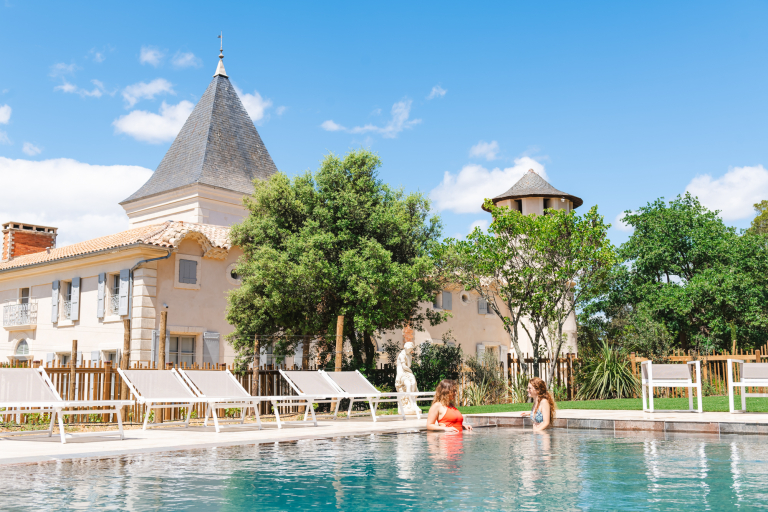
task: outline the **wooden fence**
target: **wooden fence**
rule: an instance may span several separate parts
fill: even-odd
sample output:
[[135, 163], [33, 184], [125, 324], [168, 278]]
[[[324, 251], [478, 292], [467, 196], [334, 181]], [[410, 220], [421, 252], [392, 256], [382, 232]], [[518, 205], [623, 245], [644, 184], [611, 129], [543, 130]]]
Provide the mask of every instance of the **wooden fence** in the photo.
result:
[[[700, 361], [702, 384], [706, 395], [727, 395], [727, 359], [741, 360], [747, 362], [768, 362], [768, 344], [750, 352], [738, 350], [734, 354], [723, 351], [699, 354], [693, 353], [686, 355], [682, 350], [675, 350], [668, 358], [671, 363], [685, 364], [696, 360]], [[664, 397], [687, 397], [689, 390], [685, 388], [655, 388], [653, 396]], [[629, 357], [633, 373], [640, 380], [641, 363], [649, 359], [640, 357], [633, 353]], [[768, 388], [747, 388], [747, 393], [768, 393]], [[734, 379], [739, 379], [738, 367], [734, 366]], [[739, 395], [739, 390], [734, 391]]]
[[[576, 354], [572, 353], [560, 355], [553, 369], [550, 366], [550, 358], [540, 358], [538, 362], [539, 377], [546, 381], [558, 386], [568, 400], [574, 400], [576, 393], [575, 370], [578, 360]], [[522, 361], [515, 357], [510, 353], [507, 357], [507, 367], [509, 382], [512, 384], [516, 382], [519, 376], [523, 375], [530, 376], [534, 375], [534, 369], [535, 361], [532, 355], [524, 354]], [[554, 372], [551, 381], [549, 380], [550, 374], [550, 370]]]

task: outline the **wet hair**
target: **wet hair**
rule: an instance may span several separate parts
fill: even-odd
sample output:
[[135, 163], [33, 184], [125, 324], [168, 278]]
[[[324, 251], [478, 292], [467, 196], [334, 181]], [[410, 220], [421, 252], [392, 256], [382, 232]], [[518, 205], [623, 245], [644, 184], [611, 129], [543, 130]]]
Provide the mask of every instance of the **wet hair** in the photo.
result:
[[437, 385], [433, 402], [433, 404], [438, 403], [438, 402], [447, 407], [456, 407], [457, 384], [454, 380], [444, 379]]
[[538, 405], [542, 399], [546, 399], [550, 406], [550, 421], [554, 420], [556, 416], [556, 405], [553, 397], [548, 391], [545, 381], [538, 377], [532, 377], [529, 381], [538, 394], [536, 407], [538, 410]]

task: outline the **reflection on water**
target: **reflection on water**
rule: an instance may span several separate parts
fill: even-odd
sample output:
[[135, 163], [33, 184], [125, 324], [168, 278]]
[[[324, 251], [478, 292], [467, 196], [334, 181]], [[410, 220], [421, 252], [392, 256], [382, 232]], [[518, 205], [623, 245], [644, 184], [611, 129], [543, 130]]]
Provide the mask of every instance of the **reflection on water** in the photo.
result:
[[40, 509], [146, 510], [151, 509], [182, 510], [364, 510], [368, 509], [415, 510], [714, 510], [738, 507], [749, 509], [767, 507], [768, 447], [763, 438], [749, 436], [724, 438], [668, 437], [645, 434], [608, 435], [597, 432], [554, 431], [542, 434], [512, 429], [480, 429], [462, 434], [418, 433], [370, 436], [141, 455], [95, 461], [62, 462], [0, 468], [3, 491], [0, 496], [1, 510], [28, 509], [31, 504]]

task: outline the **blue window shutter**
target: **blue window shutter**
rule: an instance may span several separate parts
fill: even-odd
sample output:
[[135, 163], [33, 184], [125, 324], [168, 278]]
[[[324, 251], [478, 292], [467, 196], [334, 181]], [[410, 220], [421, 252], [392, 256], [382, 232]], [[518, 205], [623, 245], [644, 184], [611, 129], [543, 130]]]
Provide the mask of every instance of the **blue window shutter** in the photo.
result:
[[152, 330], [152, 341], [150, 358], [150, 362], [158, 363], [157, 355], [159, 352], [159, 330]]
[[483, 343], [479, 343], [477, 344], [476, 345], [476, 353], [478, 361], [482, 364], [483, 356], [484, 356], [485, 348]]
[[100, 273], [98, 276], [97, 306], [97, 318], [104, 318], [105, 314], [105, 295], [106, 277], [106, 273]]
[[59, 295], [60, 281], [55, 279], [52, 284], [52, 315], [51, 319], [52, 323], [57, 323], [59, 314]]
[[120, 271], [119, 301], [119, 307], [118, 314], [121, 316], [128, 314], [128, 306], [129, 302], [128, 298], [129, 292], [129, 281], [130, 273], [129, 269], [124, 269]]
[[91, 356], [90, 358], [92, 365], [97, 365], [101, 359], [101, 355], [100, 351], [91, 351]]
[[80, 288], [80, 284], [81, 280], [80, 277], [74, 277], [71, 282], [71, 301], [70, 320], [75, 321], [79, 320], [79, 308]]
[[436, 309], [440, 309], [439, 304], [439, 296], [440, 296], [439, 294], [435, 296], [433, 302], [433, 308]]
[[[170, 362], [170, 339], [171, 335], [170, 330], [167, 330], [166, 333], [165, 357], [165, 359], [166, 363]], [[159, 333], [158, 335], [158, 349], [159, 347]], [[158, 352], [159, 354], [159, 349]]]
[[452, 310], [452, 295], [450, 291], [443, 291], [443, 305], [442, 309], [447, 310]]
[[82, 356], [82, 351], [78, 351], [77, 354], [77, 366], [81, 366], [82, 364], [83, 354]]
[[197, 284], [197, 261], [182, 259], [180, 259], [179, 264], [179, 282], [186, 284]]
[[121, 350], [116, 348], [115, 353], [115, 359], [113, 362], [112, 367], [115, 368], [121, 368]]
[[203, 363], [219, 364], [219, 355], [220, 337], [219, 333], [213, 332], [204, 332], [203, 337]]
[[478, 301], [478, 314], [483, 314], [483, 315], [488, 313], [488, 305], [487, 301], [483, 298], [481, 297]]

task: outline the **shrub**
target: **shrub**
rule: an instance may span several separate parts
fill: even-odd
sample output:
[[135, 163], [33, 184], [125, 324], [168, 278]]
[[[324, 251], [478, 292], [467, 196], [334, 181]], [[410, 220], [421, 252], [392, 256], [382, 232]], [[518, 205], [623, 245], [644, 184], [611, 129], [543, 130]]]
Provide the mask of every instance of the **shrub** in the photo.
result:
[[439, 382], [445, 379], [459, 380], [462, 358], [462, 349], [458, 346], [433, 344], [428, 341], [419, 345], [418, 352], [414, 351], [411, 368], [420, 389], [425, 390], [434, 390]]
[[520, 372], [510, 383], [507, 391], [509, 398], [512, 403], [525, 403], [528, 401], [527, 388], [529, 380], [529, 376], [524, 373]]
[[639, 382], [632, 372], [629, 361], [623, 352], [613, 348], [604, 342], [598, 353], [584, 361], [577, 375], [578, 389], [577, 398], [586, 399], [628, 398], [639, 393]]
[[493, 404], [506, 402], [508, 387], [504, 379], [503, 368], [500, 364], [495, 353], [489, 351], [484, 353], [482, 360], [474, 356], [467, 359], [466, 365], [470, 368], [471, 372], [468, 376], [472, 383], [480, 389], [484, 390], [483, 396], [484, 404]]

